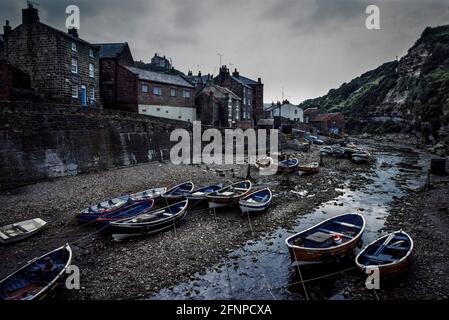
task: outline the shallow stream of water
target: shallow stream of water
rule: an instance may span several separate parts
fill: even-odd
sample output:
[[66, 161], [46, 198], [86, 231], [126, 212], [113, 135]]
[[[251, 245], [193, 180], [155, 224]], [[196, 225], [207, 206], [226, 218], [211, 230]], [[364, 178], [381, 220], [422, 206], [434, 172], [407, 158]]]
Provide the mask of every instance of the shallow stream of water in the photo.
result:
[[[376, 161], [374, 168], [374, 175], [368, 175], [373, 181], [364, 187], [356, 191], [352, 191], [348, 188], [341, 190], [342, 195], [335, 199], [323, 204], [312, 212], [300, 217], [290, 229], [278, 229], [259, 240], [248, 241], [244, 246], [228, 254], [221, 263], [212, 267], [202, 274], [195, 274], [194, 280], [179, 284], [172, 288], [166, 288], [151, 296], [150, 299], [306, 299], [303, 286], [298, 283], [299, 279], [298, 275], [291, 266], [290, 257], [285, 242], [286, 238], [333, 216], [345, 213], [356, 212], [362, 213], [366, 220], [366, 229], [363, 235], [363, 241], [365, 245], [382, 235], [385, 221], [388, 215], [390, 202], [396, 197], [402, 197], [405, 188], [416, 188], [424, 184], [425, 178], [425, 171], [409, 172], [401, 172], [400, 165], [404, 163], [423, 166], [423, 161], [418, 154], [410, 152], [386, 151], [375, 153]], [[353, 260], [347, 260], [333, 270], [320, 270], [316, 272], [301, 272], [308, 293], [315, 297], [327, 299], [343, 299], [342, 288], [335, 283], [339, 276], [358, 277], [358, 270], [355, 270]], [[317, 266], [314, 271], [318, 270]]]

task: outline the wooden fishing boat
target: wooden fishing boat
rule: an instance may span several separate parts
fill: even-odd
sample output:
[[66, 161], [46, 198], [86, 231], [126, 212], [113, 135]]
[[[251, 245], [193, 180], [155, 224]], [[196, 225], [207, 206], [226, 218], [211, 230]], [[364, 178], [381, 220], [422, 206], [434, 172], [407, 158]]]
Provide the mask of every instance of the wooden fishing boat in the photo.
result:
[[140, 201], [144, 200], [153, 199], [155, 200], [159, 198], [163, 194], [167, 191], [167, 187], [162, 187], [160, 188], [155, 188], [132, 194], [128, 197], [133, 201]]
[[189, 181], [184, 183], [183, 183], [176, 186], [172, 188], [165, 192], [162, 196], [167, 202], [172, 203], [181, 201], [186, 199], [186, 196], [190, 194], [193, 190], [194, 186], [193, 182]]
[[358, 254], [355, 260], [357, 265], [364, 271], [370, 267], [378, 267], [381, 275], [386, 276], [393, 276], [399, 274], [405, 270], [409, 264], [414, 244], [412, 239], [405, 231], [398, 231], [384, 236], [371, 243]]
[[220, 190], [207, 195], [208, 202], [209, 204], [209, 208], [215, 208], [229, 206], [237, 204], [241, 198], [247, 195], [250, 191], [252, 187], [252, 182], [248, 181], [243, 181], [235, 183], [224, 188]]
[[196, 204], [202, 201], [207, 199], [207, 195], [220, 190], [223, 188], [223, 184], [221, 182], [220, 184], [212, 185], [205, 187], [199, 188], [195, 190], [194, 190], [185, 196], [189, 201], [189, 205]]
[[252, 212], [262, 212], [267, 210], [270, 205], [272, 201], [273, 196], [271, 191], [268, 187], [264, 189], [260, 190], [250, 194], [240, 199], [239, 204], [240, 208], [243, 213]]
[[324, 147], [319, 150], [321, 158], [322, 157], [326, 157], [334, 154], [334, 151], [332, 147], [330, 146], [326, 146]]
[[298, 165], [299, 164], [299, 160], [296, 158], [292, 158], [284, 160], [278, 163], [278, 172], [290, 172], [294, 170]]
[[292, 260], [298, 262], [316, 262], [329, 263], [338, 262], [358, 245], [365, 228], [365, 218], [360, 214], [343, 214], [326, 220], [312, 227], [286, 239], [286, 244], [289, 250]]
[[77, 213], [74, 217], [81, 223], [85, 223], [95, 221], [98, 217], [102, 215], [111, 213], [121, 209], [125, 207], [130, 204], [128, 196], [119, 196], [121, 197], [112, 198], [101, 202], [97, 204], [84, 209]]
[[369, 161], [371, 157], [370, 153], [366, 152], [367, 151], [363, 151], [361, 152], [357, 152], [352, 154], [352, 160], [357, 163], [367, 162]]
[[97, 219], [107, 215], [118, 214], [123, 211], [134, 210], [135, 208], [139, 208], [143, 205], [147, 205], [152, 203], [153, 199], [148, 199], [136, 201], [131, 200], [128, 196], [125, 196], [116, 198], [103, 202], [96, 206], [92, 206], [79, 212], [75, 217], [79, 223], [88, 223], [96, 221]]
[[188, 200], [185, 200], [178, 203], [168, 206], [164, 208], [151, 211], [147, 211], [135, 217], [118, 221], [111, 222], [109, 228], [115, 241], [122, 240], [131, 237], [148, 235], [174, 227], [175, 223], [181, 220], [187, 212]]
[[255, 164], [255, 167], [260, 170], [262, 169], [266, 169], [270, 167], [274, 162], [273, 158], [269, 157], [264, 157], [259, 159], [258, 159]]
[[66, 245], [32, 260], [26, 265], [0, 281], [0, 300], [33, 300], [42, 299], [49, 295], [51, 291], [57, 287], [65, 277], [67, 269], [71, 263], [72, 259], [72, 251], [69, 245]]
[[297, 169], [300, 171], [307, 173], [319, 173], [320, 171], [319, 163], [312, 163], [308, 164], [298, 165]]
[[15, 223], [1, 227], [0, 228], [0, 244], [8, 244], [24, 240], [32, 236], [38, 232], [46, 225], [45, 221], [39, 218], [34, 218], [36, 219], [32, 219]]
[[96, 219], [96, 224], [99, 229], [104, 231], [108, 231], [107, 229], [111, 222], [125, 219], [134, 217], [141, 214], [145, 211], [151, 210], [154, 204], [155, 200], [151, 198], [145, 201], [140, 201], [133, 206], [129, 206], [121, 210], [116, 211], [112, 213], [106, 214], [101, 216]]

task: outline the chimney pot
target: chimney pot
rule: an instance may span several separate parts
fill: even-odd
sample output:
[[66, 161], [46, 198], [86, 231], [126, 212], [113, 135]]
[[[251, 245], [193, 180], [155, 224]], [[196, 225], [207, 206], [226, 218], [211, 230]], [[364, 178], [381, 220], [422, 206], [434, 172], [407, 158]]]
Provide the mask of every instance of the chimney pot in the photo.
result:
[[260, 76], [258, 79], [258, 83], [261, 84], [262, 82]]
[[69, 29], [68, 30], [68, 34], [70, 35], [78, 38], [78, 32], [76, 28], [71, 28]]
[[9, 20], [6, 20], [5, 26], [3, 27], [4, 31], [4, 35], [6, 36], [9, 35], [12, 29], [9, 23]]
[[39, 18], [38, 11], [37, 9], [33, 7], [33, 5], [29, 3], [27, 8], [26, 9], [22, 9], [22, 23], [25, 24], [29, 24], [39, 22]]

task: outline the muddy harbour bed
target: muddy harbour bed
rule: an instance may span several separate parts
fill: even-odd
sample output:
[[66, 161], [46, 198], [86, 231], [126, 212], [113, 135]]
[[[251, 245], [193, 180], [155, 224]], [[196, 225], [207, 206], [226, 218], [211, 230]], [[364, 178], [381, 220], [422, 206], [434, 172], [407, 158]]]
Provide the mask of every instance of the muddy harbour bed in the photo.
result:
[[[110, 236], [96, 232], [95, 227], [78, 225], [73, 217], [75, 212], [101, 200], [115, 195], [131, 193], [152, 187], [172, 186], [190, 179], [198, 186], [220, 182], [227, 183], [241, 180], [247, 176], [247, 165], [208, 166], [204, 165], [176, 166], [169, 163], [157, 162], [121, 169], [57, 179], [0, 193], [0, 226], [22, 220], [40, 217], [49, 223], [43, 232], [24, 242], [2, 247], [0, 251], [0, 278], [8, 275], [28, 260], [69, 242], [74, 252], [73, 264], [80, 268], [81, 290], [58, 290], [54, 298], [74, 300], [81, 299], [447, 299], [449, 295], [449, 259], [447, 252], [449, 237], [449, 177], [427, 177], [430, 155], [406, 145], [388, 144], [388, 142], [364, 141], [364, 147], [375, 156], [371, 164], [357, 164], [345, 159], [326, 158], [319, 174], [311, 175], [289, 175], [259, 176], [253, 167], [250, 173], [255, 188], [270, 187], [274, 196], [272, 205], [266, 213], [248, 216], [235, 209], [210, 210], [205, 207], [192, 207], [185, 218], [175, 229], [149, 236], [115, 243]], [[292, 266], [285, 242], [287, 237], [334, 215], [355, 212], [363, 214], [367, 224], [363, 237], [364, 245], [391, 231], [402, 229], [413, 237], [415, 244], [411, 266], [407, 272], [374, 292], [365, 288], [365, 275], [356, 268], [353, 259], [347, 259], [335, 267], [304, 267], [301, 272], [302, 280]], [[319, 147], [313, 146], [311, 152], [297, 154], [300, 161], [319, 162]]]

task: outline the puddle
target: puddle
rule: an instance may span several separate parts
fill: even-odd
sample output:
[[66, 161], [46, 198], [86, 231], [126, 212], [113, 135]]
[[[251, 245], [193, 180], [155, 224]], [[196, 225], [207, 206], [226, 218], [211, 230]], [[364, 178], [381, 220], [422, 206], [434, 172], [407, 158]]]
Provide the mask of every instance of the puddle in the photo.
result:
[[[389, 205], [394, 198], [404, 196], [404, 188], [415, 188], [424, 184], [426, 176], [424, 171], [402, 173], [396, 164], [400, 162], [414, 163], [425, 167], [418, 154], [410, 153], [402, 154], [394, 152], [376, 153], [375, 175], [368, 175], [373, 181], [360, 190], [352, 191], [348, 188], [339, 190], [341, 195], [335, 199], [325, 203], [309, 214], [299, 218], [291, 229], [279, 229], [260, 240], [247, 242], [243, 247], [228, 254], [221, 263], [209, 269], [206, 273], [193, 275], [195, 280], [179, 284], [172, 288], [166, 288], [149, 297], [149, 299], [237, 299], [243, 300], [258, 299], [305, 299], [304, 290], [297, 273], [292, 269], [287, 248], [284, 241], [289, 236], [299, 232], [333, 216], [345, 213], [356, 212], [363, 214], [366, 220], [367, 226], [363, 236], [363, 243], [367, 244], [380, 236], [386, 219], [388, 215]], [[301, 272], [310, 298], [336, 300], [344, 299], [343, 292], [345, 288], [337, 283], [341, 277], [352, 277], [359, 280], [363, 286], [362, 279], [354, 268], [353, 259], [341, 263], [335, 270], [324, 270], [316, 265], [311, 272]], [[340, 272], [351, 268], [351, 272]]]

